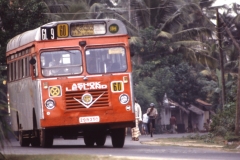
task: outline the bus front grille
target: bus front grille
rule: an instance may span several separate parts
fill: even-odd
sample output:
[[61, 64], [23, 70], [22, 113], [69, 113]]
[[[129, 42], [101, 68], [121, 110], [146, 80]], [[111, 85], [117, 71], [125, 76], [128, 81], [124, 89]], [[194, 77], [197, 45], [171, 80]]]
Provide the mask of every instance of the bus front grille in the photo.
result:
[[[82, 97], [86, 92], [84, 91], [66, 91], [65, 94], [66, 110], [82, 109], [86, 107], [79, 102], [77, 101], [81, 101], [82, 103]], [[109, 98], [108, 91], [107, 89], [103, 89], [101, 90], [92, 90], [88, 91], [87, 93], [91, 94], [93, 98], [92, 102], [95, 102], [88, 108], [95, 108], [108, 107], [109, 105]], [[89, 103], [88, 105], [85, 106], [89, 106]], [[100, 99], [97, 99], [98, 98]], [[78, 100], [75, 100], [76, 99]]]

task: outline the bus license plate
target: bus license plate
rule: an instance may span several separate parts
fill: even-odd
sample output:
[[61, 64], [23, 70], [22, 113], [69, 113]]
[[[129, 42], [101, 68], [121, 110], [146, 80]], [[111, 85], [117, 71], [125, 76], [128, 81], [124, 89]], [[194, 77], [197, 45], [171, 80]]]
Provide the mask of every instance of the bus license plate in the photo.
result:
[[100, 117], [98, 116], [90, 116], [88, 117], [80, 117], [79, 119], [79, 123], [89, 123], [96, 122], [100, 122]]

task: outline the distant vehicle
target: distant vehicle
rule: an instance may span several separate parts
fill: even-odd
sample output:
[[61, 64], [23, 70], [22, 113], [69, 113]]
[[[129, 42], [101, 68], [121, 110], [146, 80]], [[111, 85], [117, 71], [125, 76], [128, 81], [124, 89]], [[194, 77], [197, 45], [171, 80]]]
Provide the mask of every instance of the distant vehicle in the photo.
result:
[[11, 109], [11, 120], [13, 129], [19, 140], [21, 146], [33, 146], [52, 147], [54, 136], [60, 136], [66, 139], [76, 139], [83, 136], [86, 146], [92, 146], [96, 143], [99, 147], [104, 145], [108, 134], [111, 135], [113, 147], [123, 148], [125, 139], [125, 127], [131, 127], [135, 126], [134, 105], [132, 75], [130, 48], [128, 41], [129, 36], [123, 23], [118, 20], [111, 19], [109, 20], [88, 20], [58, 21], [49, 23], [16, 36], [9, 41], [6, 52], [8, 71], [8, 90]]

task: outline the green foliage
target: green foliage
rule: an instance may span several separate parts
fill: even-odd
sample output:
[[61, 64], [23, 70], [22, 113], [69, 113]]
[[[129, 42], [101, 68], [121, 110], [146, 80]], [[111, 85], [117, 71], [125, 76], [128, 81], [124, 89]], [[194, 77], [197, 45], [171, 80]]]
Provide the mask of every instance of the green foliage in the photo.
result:
[[[173, 65], [176, 61], [168, 61], [168, 67], [166, 61], [162, 61], [164, 65], [159, 64], [160, 68], [156, 68], [156, 70], [151, 72], [146, 76], [146, 74], [141, 74], [141, 70], [144, 73], [148, 73], [146, 70], [142, 69], [137, 70], [140, 74], [134, 74], [134, 80], [136, 86], [134, 92], [136, 96], [140, 102], [139, 103], [144, 106], [150, 102], [150, 96], [152, 101], [156, 101], [159, 106], [161, 104], [165, 93], [167, 93], [168, 97], [181, 104], [183, 102], [187, 105], [191, 103], [194, 104], [197, 98], [202, 98], [202, 99], [206, 98], [206, 92], [203, 88], [203, 82], [204, 78], [200, 75], [195, 73], [194, 68], [189, 66], [187, 63], [182, 63]], [[154, 66], [154, 62], [147, 62], [150, 63]], [[142, 68], [147, 65], [145, 63]], [[143, 76], [140, 78], [136, 76]], [[134, 73], [136, 72], [135, 69]]]
[[9, 142], [9, 136], [8, 136], [11, 131], [11, 129], [9, 123], [8, 107], [7, 102], [6, 90], [6, 86], [0, 85], [1, 86], [0, 93], [0, 148], [4, 148], [4, 145], [5, 141]]
[[173, 67], [172, 68], [172, 72], [174, 72], [175, 76], [175, 82], [176, 82], [173, 87], [174, 93], [173, 99], [181, 104], [181, 102], [183, 102], [188, 105], [189, 104], [191, 103], [194, 104], [196, 99], [198, 98], [205, 99], [206, 97], [206, 91], [205, 93], [203, 89], [202, 91], [203, 86], [202, 81], [204, 78], [200, 76], [202, 75], [197, 74], [193, 67], [190, 66], [186, 63], [182, 63], [178, 65]]
[[[136, 97], [142, 109], [142, 112], [144, 112], [149, 108], [149, 104], [153, 102], [153, 103], [157, 104], [156, 101], [153, 96], [152, 90], [150, 89], [145, 85], [146, 81], [144, 82], [140, 82], [139, 84], [135, 85], [134, 90], [135, 97]], [[151, 86], [151, 84], [153, 82], [149, 82]]]
[[25, 3], [20, 4], [16, 1], [11, 1], [13, 2], [11, 5], [9, 0], [0, 0], [0, 22], [1, 20], [0, 27], [0, 58], [0, 63], [5, 63], [5, 56], [6, 46], [9, 40], [18, 34], [22, 33], [28, 30], [30, 30], [36, 28], [45, 23], [49, 21], [48, 20], [47, 17], [43, 14], [42, 13], [47, 11], [47, 9], [44, 3], [40, 0], [27, 0], [23, 2]]
[[235, 116], [236, 118], [235, 110], [236, 104], [232, 102], [225, 106], [224, 110], [219, 110], [217, 114], [213, 117], [212, 121], [213, 121], [211, 125], [211, 132], [218, 136], [220, 136], [224, 137], [228, 135], [232, 132], [234, 132], [235, 126]]

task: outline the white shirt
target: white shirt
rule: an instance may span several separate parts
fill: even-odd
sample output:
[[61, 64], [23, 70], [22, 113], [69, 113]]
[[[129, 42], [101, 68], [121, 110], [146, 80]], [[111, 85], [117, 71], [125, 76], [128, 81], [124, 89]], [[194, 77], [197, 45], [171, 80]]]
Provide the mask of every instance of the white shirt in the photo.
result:
[[148, 120], [149, 118], [146, 112], [144, 115], [143, 113], [143, 121], [141, 122], [145, 123], [148, 123]]
[[142, 121], [142, 113], [141, 108], [139, 104], [135, 102], [135, 117], [140, 119], [138, 120], [141, 121]]

